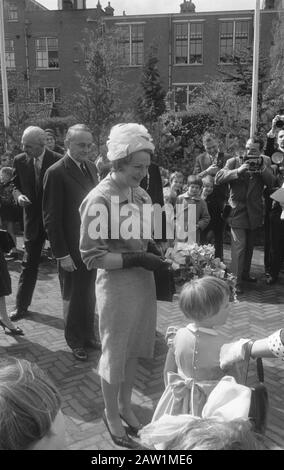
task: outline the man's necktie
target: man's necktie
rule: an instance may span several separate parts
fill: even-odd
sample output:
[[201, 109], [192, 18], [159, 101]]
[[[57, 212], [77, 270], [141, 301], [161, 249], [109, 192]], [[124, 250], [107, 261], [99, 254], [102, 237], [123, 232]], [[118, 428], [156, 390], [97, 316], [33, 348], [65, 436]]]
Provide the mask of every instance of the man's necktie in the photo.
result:
[[41, 167], [41, 163], [39, 159], [34, 159], [34, 165], [35, 175], [36, 191], [38, 192], [40, 184], [40, 179]]
[[85, 177], [89, 180], [87, 181], [92, 181], [91, 175], [90, 174], [85, 163], [86, 162], [81, 162], [80, 164], [80, 168]]

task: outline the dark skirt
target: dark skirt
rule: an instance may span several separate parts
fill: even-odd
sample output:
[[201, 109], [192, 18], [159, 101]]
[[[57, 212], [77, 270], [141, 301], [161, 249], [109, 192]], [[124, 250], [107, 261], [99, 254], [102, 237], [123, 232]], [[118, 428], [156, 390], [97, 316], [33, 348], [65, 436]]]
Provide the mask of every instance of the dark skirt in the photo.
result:
[[7, 268], [7, 264], [4, 256], [1, 250], [0, 251], [0, 297], [6, 296], [10, 295], [12, 291], [11, 288], [11, 279]]

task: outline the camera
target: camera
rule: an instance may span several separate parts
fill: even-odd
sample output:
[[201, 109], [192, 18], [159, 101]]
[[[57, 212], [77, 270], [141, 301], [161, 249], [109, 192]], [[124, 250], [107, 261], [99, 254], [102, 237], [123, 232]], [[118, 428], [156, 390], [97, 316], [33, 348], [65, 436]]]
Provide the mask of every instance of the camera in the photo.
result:
[[263, 158], [261, 156], [255, 157], [257, 156], [244, 156], [243, 159], [243, 163], [248, 163], [249, 165], [249, 172], [258, 172], [261, 170], [263, 162]]
[[273, 153], [273, 155], [271, 157], [272, 162], [275, 164], [280, 165], [282, 162], [283, 164], [284, 157], [284, 153], [282, 152], [276, 151], [278, 152]]
[[276, 165], [277, 165], [278, 171], [281, 175], [282, 174], [284, 173], [284, 153], [278, 151], [274, 153], [273, 154], [271, 157], [272, 163]]
[[284, 115], [279, 116], [279, 119], [276, 121], [275, 126], [280, 129], [282, 129], [284, 126]]

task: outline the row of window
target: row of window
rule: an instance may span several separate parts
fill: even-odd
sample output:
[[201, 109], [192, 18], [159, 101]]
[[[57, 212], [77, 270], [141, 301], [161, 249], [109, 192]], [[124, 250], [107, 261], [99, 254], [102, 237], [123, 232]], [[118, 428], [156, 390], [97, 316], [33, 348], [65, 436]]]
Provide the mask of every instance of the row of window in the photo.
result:
[[[174, 63], [191, 65], [198, 64], [203, 64], [203, 23], [198, 22], [175, 23], [175, 50]], [[244, 20], [227, 21], [220, 22], [219, 46], [219, 59], [220, 63], [232, 63], [234, 56], [244, 50], [248, 47], [249, 31], [249, 22]], [[144, 24], [128, 24], [119, 26], [119, 44], [121, 63], [126, 66], [141, 66], [144, 62]], [[36, 68], [41, 69], [55, 69], [59, 68], [58, 44], [58, 39], [53, 37], [44, 37], [36, 39], [35, 43], [36, 55]], [[7, 67], [12, 69], [16, 67], [15, 60], [15, 55], [14, 40], [6, 39], [6, 61]]]
[[[172, 105], [174, 105], [176, 111], [185, 110], [190, 103], [192, 97], [194, 93], [198, 92], [198, 88], [202, 83], [198, 83], [196, 84], [191, 84], [173, 85], [173, 101]], [[60, 88], [56, 87], [39, 87], [38, 90], [38, 103], [53, 103], [60, 102], [61, 98]], [[9, 89], [9, 100], [11, 103], [15, 101], [17, 97], [17, 90], [13, 88], [14, 89]]]
[[[58, 38], [50, 38], [44, 37], [36, 40], [36, 68], [41, 69], [55, 69], [59, 67], [58, 48]], [[12, 69], [16, 69], [15, 52], [15, 44], [14, 40], [10, 39], [5, 39], [5, 50], [6, 64], [7, 68]]]
[[[175, 64], [203, 64], [203, 23], [190, 22], [188, 23], [179, 23], [175, 25]], [[239, 54], [248, 47], [249, 33], [249, 22], [245, 20], [234, 20], [228, 21], [220, 22], [219, 31], [219, 63], [232, 63], [234, 56]]]
[[[175, 47], [174, 64], [203, 64], [203, 22], [180, 22], [175, 24]], [[247, 48], [249, 37], [249, 22], [246, 20], [234, 20], [230, 21], [224, 21], [220, 22], [219, 35], [219, 59], [220, 63], [232, 63], [234, 56]], [[119, 38], [122, 61], [123, 65], [143, 65], [144, 59], [144, 24], [128, 24], [119, 26]]]
[[[55, 103], [60, 102], [61, 99], [60, 88], [56, 87], [41, 87], [37, 89], [37, 101], [40, 103]], [[17, 89], [15, 88], [10, 88], [8, 91], [9, 102], [12, 103], [16, 102], [17, 96]]]

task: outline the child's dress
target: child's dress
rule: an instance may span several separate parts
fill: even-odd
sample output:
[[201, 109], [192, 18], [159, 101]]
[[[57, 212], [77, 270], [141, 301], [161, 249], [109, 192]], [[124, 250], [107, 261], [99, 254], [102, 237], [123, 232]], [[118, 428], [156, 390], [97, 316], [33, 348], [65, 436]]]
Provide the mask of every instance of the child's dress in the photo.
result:
[[238, 369], [236, 365], [232, 366], [229, 371], [224, 371], [220, 368], [219, 361], [220, 348], [224, 343], [228, 342], [228, 337], [219, 333], [212, 329], [208, 328], [197, 327], [193, 324], [188, 324], [187, 326], [179, 329], [172, 334], [172, 346], [174, 350], [177, 372], [168, 372], [168, 384], [156, 408], [152, 421], [155, 421], [165, 414], [173, 415], [186, 414], [191, 414], [197, 416], [201, 416], [202, 410], [209, 394], [223, 376], [228, 375], [234, 376], [237, 381], [240, 377]]

